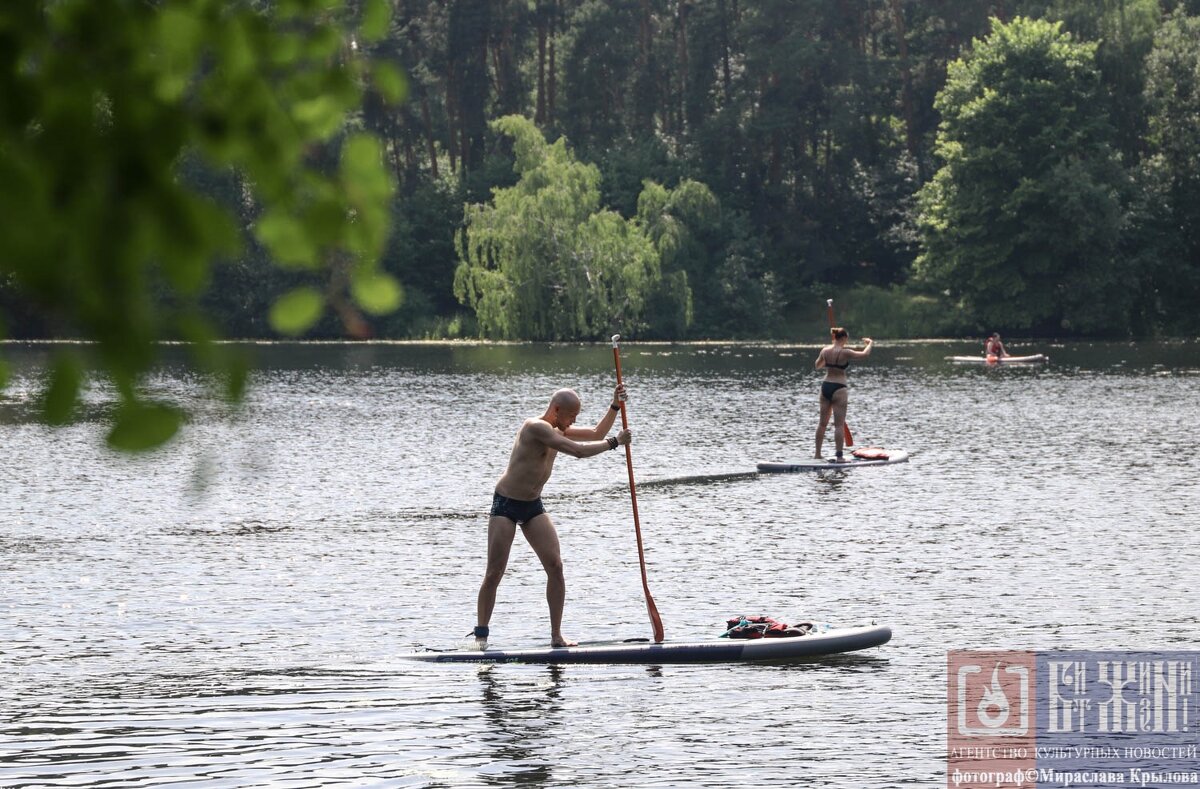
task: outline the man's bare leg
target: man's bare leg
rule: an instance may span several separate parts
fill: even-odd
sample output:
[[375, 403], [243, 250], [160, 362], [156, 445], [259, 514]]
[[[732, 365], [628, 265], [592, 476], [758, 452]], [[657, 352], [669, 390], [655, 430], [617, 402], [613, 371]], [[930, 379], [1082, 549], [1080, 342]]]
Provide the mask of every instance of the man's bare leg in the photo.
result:
[[559, 540], [556, 531], [548, 514], [543, 513], [524, 524], [522, 528], [525, 537], [541, 562], [547, 575], [546, 597], [550, 612], [552, 647], [576, 646], [577, 642], [566, 639], [561, 632], [561, 627], [566, 590]]
[[[487, 568], [477, 598], [477, 626], [487, 627], [494, 609], [497, 590], [505, 572], [517, 524], [503, 516], [492, 516], [488, 522]], [[486, 644], [486, 638], [476, 637], [477, 645], [481, 647]]]

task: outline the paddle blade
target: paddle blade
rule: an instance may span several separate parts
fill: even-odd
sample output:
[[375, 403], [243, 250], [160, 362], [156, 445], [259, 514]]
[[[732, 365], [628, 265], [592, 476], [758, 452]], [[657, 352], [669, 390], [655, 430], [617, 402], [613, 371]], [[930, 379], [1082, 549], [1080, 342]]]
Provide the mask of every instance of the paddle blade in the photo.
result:
[[843, 422], [843, 428], [844, 442], [845, 446], [853, 446], [854, 443], [853, 438], [851, 431], [847, 422]]
[[655, 604], [652, 597], [646, 591], [647, 609], [652, 624], [654, 643], [662, 643], [665, 637], [663, 625]]

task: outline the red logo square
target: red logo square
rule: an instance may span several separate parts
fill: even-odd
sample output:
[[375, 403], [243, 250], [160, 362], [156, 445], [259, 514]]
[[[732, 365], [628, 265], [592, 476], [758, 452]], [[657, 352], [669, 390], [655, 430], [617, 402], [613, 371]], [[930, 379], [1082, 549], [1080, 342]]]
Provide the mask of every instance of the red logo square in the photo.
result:
[[973, 787], [1026, 787], [1036, 782], [1036, 656], [1034, 652], [1011, 650], [989, 651], [956, 651], [948, 653], [948, 755], [947, 786], [962, 789]]

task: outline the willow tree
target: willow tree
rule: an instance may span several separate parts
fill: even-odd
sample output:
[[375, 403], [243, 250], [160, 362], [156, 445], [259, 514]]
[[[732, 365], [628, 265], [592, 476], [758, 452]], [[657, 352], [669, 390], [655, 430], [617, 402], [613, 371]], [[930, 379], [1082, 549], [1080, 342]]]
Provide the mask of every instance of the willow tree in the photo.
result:
[[948, 69], [947, 82], [935, 101], [942, 118], [936, 149], [944, 165], [920, 193], [923, 250], [915, 265], [920, 278], [959, 299], [971, 315], [987, 326], [1029, 330], [1101, 332], [1123, 329], [1128, 316], [1130, 276], [1116, 254], [1123, 218], [1119, 198], [1122, 175], [1110, 142], [1113, 133], [1101, 102], [1099, 74], [1094, 66], [1095, 44], [1076, 43], [1055, 23], [1017, 18], [1006, 24], [993, 19], [991, 33]]
[[601, 338], [615, 331], [635, 333], [645, 325], [644, 315], [647, 298], [661, 277], [659, 252], [640, 224], [600, 206], [600, 171], [593, 165], [577, 161], [563, 137], [550, 144], [532, 122], [520, 116], [507, 116], [492, 122], [492, 129], [512, 140], [518, 182], [512, 187], [493, 189], [491, 203], [467, 205], [463, 227], [456, 240], [460, 260], [454, 282], [455, 295], [475, 312], [481, 334], [490, 338], [552, 340]]
[[256, 206], [253, 233], [278, 265], [311, 274], [314, 282], [285, 294], [271, 309], [272, 325], [284, 334], [299, 334], [319, 319], [328, 299], [357, 317], [353, 302], [372, 312], [396, 306], [400, 287], [376, 265], [387, 236], [392, 187], [377, 139], [347, 126], [369, 84], [393, 102], [403, 98], [403, 78], [395, 68], [359, 57], [360, 45], [387, 34], [388, 0], [367, 0], [346, 10], [338, 0], [279, 0], [268, 5], [220, 0], [165, 0], [153, 3], [112, 0], [15, 0], [0, 7], [0, 239], [0, 281], [8, 280], [75, 336], [93, 343], [59, 353], [44, 393], [45, 416], [53, 424], [70, 420], [89, 364], [100, 365], [118, 397], [108, 443], [130, 451], [160, 445], [174, 434], [185, 415], [178, 404], [146, 395], [143, 379], [158, 360], [160, 338], [183, 338], [200, 368], [218, 374], [227, 396], [238, 398], [245, 378], [244, 365], [214, 339], [220, 329], [201, 306], [216, 261], [237, 255], [244, 231], [235, 215], [180, 178], [181, 161], [198, 160], [216, 171], [237, 173], [241, 202]]
[[720, 209], [717, 199], [705, 184], [684, 178], [673, 190], [649, 180], [645, 181], [638, 199], [638, 221], [652, 240], [659, 254], [663, 275], [651, 298], [652, 328], [659, 336], [674, 339], [685, 337], [694, 320], [693, 283], [702, 285], [713, 279], [714, 263], [709, 245], [705, 243], [707, 233], [720, 226]]

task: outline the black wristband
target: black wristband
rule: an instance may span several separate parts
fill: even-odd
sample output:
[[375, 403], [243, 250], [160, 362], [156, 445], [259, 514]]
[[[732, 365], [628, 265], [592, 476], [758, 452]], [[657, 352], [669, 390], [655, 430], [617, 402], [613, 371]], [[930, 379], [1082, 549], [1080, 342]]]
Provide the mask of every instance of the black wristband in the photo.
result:
[[610, 450], [615, 450], [618, 445], [619, 445], [619, 441], [614, 437], [610, 436], [605, 439], [607, 443], [608, 442]]
[[610, 404], [610, 408], [614, 411], [620, 411], [620, 406], [617, 404]]

